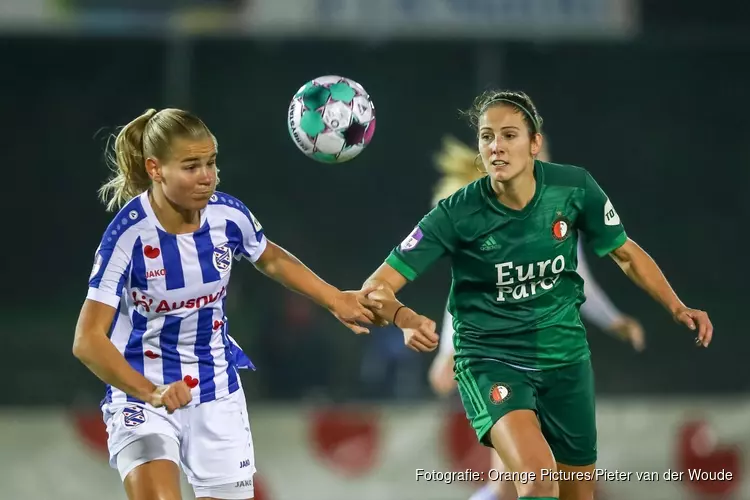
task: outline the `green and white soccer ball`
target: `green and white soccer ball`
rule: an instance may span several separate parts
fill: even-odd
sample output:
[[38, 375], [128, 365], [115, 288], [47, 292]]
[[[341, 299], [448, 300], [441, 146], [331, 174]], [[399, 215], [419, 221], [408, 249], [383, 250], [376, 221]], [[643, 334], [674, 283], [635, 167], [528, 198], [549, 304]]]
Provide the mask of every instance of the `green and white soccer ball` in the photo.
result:
[[316, 78], [308, 82], [298, 90], [290, 104], [288, 112], [288, 130], [296, 146], [307, 156], [323, 163], [341, 163], [351, 160], [361, 153], [371, 140], [375, 129], [375, 110], [370, 97], [362, 86], [353, 80], [338, 76], [329, 75]]

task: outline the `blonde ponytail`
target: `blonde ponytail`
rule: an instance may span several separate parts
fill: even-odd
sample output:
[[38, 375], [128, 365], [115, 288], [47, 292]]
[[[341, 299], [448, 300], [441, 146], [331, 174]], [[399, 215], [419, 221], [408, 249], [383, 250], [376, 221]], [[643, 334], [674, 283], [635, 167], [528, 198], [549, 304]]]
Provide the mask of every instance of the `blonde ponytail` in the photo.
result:
[[113, 151], [108, 152], [108, 162], [115, 175], [106, 182], [99, 190], [99, 198], [106, 204], [108, 212], [118, 209], [128, 201], [149, 189], [151, 180], [145, 168], [144, 145], [144, 133], [149, 120], [158, 112], [154, 109], [148, 109], [145, 113], [124, 126], [115, 138]]
[[443, 140], [443, 147], [436, 155], [434, 160], [438, 169], [443, 175], [435, 187], [433, 195], [433, 206], [441, 200], [451, 195], [468, 184], [482, 177], [486, 173], [479, 170], [483, 167], [477, 161], [476, 152], [462, 142], [448, 135]]

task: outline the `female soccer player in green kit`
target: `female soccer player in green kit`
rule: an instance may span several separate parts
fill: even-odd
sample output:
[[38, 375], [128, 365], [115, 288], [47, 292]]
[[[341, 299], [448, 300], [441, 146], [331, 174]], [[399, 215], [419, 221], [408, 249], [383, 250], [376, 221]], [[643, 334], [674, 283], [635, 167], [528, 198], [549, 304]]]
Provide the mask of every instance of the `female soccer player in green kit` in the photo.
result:
[[583, 296], [583, 281], [576, 272], [578, 234], [583, 233], [597, 256], [609, 255], [629, 278], [667, 309], [675, 320], [697, 333], [696, 344], [707, 348], [714, 330], [706, 313], [683, 305], [652, 258], [628, 237], [611, 201], [587, 171], [573, 166], [543, 162], [535, 159], [542, 149], [541, 119], [531, 99], [521, 92], [495, 91], [478, 96], [469, 115], [477, 131], [479, 158], [488, 174], [438, 203], [364, 284], [384, 287], [369, 297], [382, 301], [383, 307], [372, 312], [382, 320], [407, 330], [405, 343], [417, 351], [434, 351], [438, 342], [434, 322], [403, 305], [394, 295], [408, 282], [414, 280], [444, 255], [452, 260], [452, 282], [448, 308], [454, 319], [455, 374], [464, 408], [480, 442], [495, 449], [514, 477], [519, 499], [586, 500], [593, 498], [597, 442], [593, 378], [590, 353], [579, 311]]

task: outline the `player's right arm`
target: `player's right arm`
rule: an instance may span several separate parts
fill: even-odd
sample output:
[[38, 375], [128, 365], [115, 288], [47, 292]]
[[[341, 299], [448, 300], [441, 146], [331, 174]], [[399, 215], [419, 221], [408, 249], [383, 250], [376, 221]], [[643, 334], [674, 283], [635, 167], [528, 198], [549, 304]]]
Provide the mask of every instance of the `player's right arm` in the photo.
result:
[[116, 348], [107, 335], [115, 315], [116, 309], [110, 305], [87, 298], [82, 306], [76, 327], [73, 348], [73, 354], [102, 381], [117, 388], [142, 401], [149, 401], [151, 394], [158, 388], [137, 371], [131, 367], [122, 354]]
[[456, 248], [457, 238], [453, 225], [442, 202], [426, 215], [400, 245], [394, 248], [384, 263], [365, 281], [363, 288], [379, 287], [377, 291], [369, 293], [369, 297], [381, 303], [383, 307], [372, 311], [381, 322], [392, 323], [405, 331], [405, 342], [410, 348], [420, 351], [430, 351], [436, 349], [438, 337], [435, 331], [435, 323], [424, 316], [420, 315], [397, 299], [396, 294], [410, 281], [414, 280], [442, 257], [453, 252]]
[[102, 381], [142, 401], [147, 402], [156, 407], [165, 406], [170, 413], [190, 402], [192, 398], [189, 387], [182, 380], [166, 386], [156, 386], [132, 367], [117, 349], [108, 336], [130, 268], [130, 254], [121, 247], [122, 239], [112, 243], [103, 242], [97, 251], [95, 267], [89, 280], [89, 291], [79, 314], [75, 332], [72, 353], [79, 360]]

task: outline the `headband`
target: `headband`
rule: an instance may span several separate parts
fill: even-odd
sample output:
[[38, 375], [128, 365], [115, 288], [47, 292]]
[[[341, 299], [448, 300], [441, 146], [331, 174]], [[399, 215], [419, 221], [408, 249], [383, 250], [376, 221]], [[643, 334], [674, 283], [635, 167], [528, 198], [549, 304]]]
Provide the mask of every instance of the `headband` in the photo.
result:
[[506, 102], [515, 106], [523, 111], [530, 119], [534, 127], [534, 133], [539, 133], [540, 126], [532, 113], [522, 105], [516, 102], [509, 99], [500, 97], [501, 98], [495, 98], [486, 103], [481, 109], [480, 114], [482, 114], [493, 104], [500, 102]]

